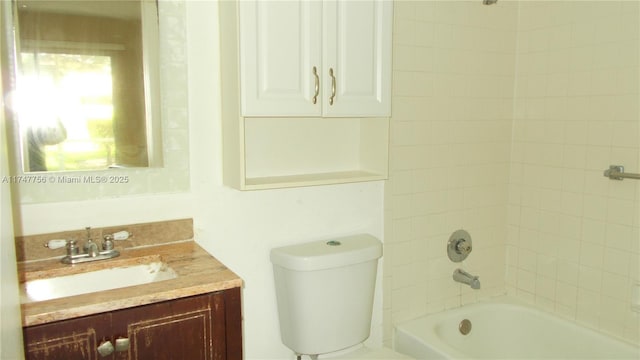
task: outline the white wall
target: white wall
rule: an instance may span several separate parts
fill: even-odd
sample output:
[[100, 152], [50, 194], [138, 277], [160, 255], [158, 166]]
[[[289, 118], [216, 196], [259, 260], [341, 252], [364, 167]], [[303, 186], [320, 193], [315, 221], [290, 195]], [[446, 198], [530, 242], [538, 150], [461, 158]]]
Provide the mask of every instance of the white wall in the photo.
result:
[[[246, 357], [254, 359], [283, 359], [292, 353], [280, 343], [273, 281], [268, 250], [277, 246], [358, 232], [367, 232], [382, 238], [382, 207], [383, 187], [381, 183], [370, 183], [268, 191], [242, 192], [221, 186], [221, 128], [220, 109], [219, 64], [218, 39], [217, 14], [217, 4], [209, 2], [187, 2], [189, 53], [191, 139], [192, 149], [192, 190], [197, 196], [194, 204], [196, 237], [202, 245], [240, 275], [245, 282], [244, 296], [245, 340]], [[377, 329], [381, 326], [379, 299], [378, 304]]]
[[[182, 193], [124, 197], [99, 200], [24, 205], [20, 207], [22, 221], [21, 234], [32, 234], [93, 226], [102, 226], [190, 217], [194, 218], [196, 240], [205, 248], [243, 278], [244, 343], [246, 359], [280, 359], [293, 358], [292, 353], [280, 341], [275, 296], [269, 252], [272, 247], [359, 232], [368, 232], [382, 239], [383, 231], [383, 184], [379, 182], [280, 190], [241, 192], [222, 186], [221, 121], [220, 116], [219, 63], [217, 15], [217, 3], [208, 1], [171, 2], [178, 12], [186, 9], [188, 80], [189, 120], [190, 165], [191, 191]], [[374, 343], [381, 343], [382, 313], [381, 287], [376, 297], [372, 339]], [[180, 23], [181, 19], [177, 17], [174, 22]]]

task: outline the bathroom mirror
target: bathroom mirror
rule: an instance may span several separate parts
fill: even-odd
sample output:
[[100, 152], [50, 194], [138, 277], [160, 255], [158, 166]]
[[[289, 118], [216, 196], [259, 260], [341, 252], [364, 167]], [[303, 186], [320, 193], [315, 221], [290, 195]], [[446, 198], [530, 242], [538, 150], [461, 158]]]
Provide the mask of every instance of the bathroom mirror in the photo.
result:
[[162, 164], [158, 78], [158, 13], [156, 0], [46, 0], [13, 0], [15, 60], [15, 79], [12, 105], [16, 145], [24, 172], [98, 170], [110, 168], [124, 168], [157, 167]]

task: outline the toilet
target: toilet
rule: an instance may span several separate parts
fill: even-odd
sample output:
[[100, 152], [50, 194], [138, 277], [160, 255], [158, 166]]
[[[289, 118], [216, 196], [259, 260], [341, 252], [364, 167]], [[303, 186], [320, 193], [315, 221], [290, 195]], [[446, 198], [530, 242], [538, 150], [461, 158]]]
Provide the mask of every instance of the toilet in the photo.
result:
[[382, 255], [382, 243], [376, 238], [366, 233], [322, 241], [318, 241], [272, 249], [270, 256], [273, 267], [282, 343], [298, 355], [307, 355], [314, 359], [318, 358], [353, 359], [411, 359], [386, 348], [376, 349], [365, 347], [362, 343], [369, 337], [378, 260]]

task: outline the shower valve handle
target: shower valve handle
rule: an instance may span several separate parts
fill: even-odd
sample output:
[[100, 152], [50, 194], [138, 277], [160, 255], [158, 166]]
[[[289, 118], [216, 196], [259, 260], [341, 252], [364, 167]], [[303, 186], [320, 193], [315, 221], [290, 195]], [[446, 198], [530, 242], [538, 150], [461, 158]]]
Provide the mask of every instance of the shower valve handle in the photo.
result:
[[456, 245], [456, 251], [460, 254], [468, 254], [471, 252], [472, 248], [471, 244], [467, 243], [464, 239], [459, 239]]
[[454, 262], [461, 262], [471, 253], [472, 249], [472, 240], [470, 234], [466, 231], [461, 229], [454, 232], [449, 239], [447, 243], [447, 254], [450, 260]]

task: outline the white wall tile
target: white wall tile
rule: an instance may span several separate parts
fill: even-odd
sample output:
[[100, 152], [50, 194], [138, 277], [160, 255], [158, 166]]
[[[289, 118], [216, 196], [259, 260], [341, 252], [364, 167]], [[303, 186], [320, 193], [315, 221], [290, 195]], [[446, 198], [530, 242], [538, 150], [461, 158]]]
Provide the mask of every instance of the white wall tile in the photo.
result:
[[[524, 133], [514, 131], [513, 146], [524, 148], [523, 158], [512, 157], [512, 162], [528, 162], [524, 176], [535, 176], [535, 171], [542, 171], [537, 180], [523, 180], [529, 186], [512, 188], [508, 195], [521, 199], [519, 205], [533, 207], [525, 213], [538, 215], [540, 236], [560, 235], [557, 245], [557, 311], [570, 315], [575, 307], [578, 321], [625, 337], [619, 318], [631, 315], [629, 311], [610, 311], [612, 306], [628, 310], [629, 267], [638, 263], [637, 253], [628, 253], [635, 242], [638, 209], [637, 184], [612, 182], [601, 175], [609, 163], [618, 162], [637, 166], [640, 140], [638, 100], [627, 95], [638, 92], [639, 51], [637, 41], [628, 41], [624, 34], [637, 38], [629, 29], [637, 32], [640, 14], [637, 3], [613, 2], [579, 2], [539, 3], [535, 6], [520, 6], [520, 12], [517, 81], [524, 79], [528, 86], [516, 88], [516, 104], [527, 104], [525, 117], [514, 112], [515, 130], [524, 129]], [[557, 189], [549, 176], [556, 172], [544, 167], [553, 164], [536, 156], [543, 153], [548, 157], [560, 158], [563, 162], [552, 165], [561, 169], [562, 186]], [[536, 251], [538, 262], [545, 254], [554, 254], [549, 248], [554, 243], [547, 243], [538, 248], [519, 242], [520, 250]], [[536, 98], [544, 90], [558, 105], [551, 108]], [[549, 292], [542, 296], [544, 277], [538, 277], [535, 292], [538, 298], [549, 299]], [[544, 119], [559, 119], [565, 128], [544, 128]], [[554, 189], [554, 196], [532, 197], [541, 186]], [[562, 134], [563, 151], [555, 151], [547, 143], [557, 141]], [[524, 227], [532, 225], [532, 219], [523, 220], [521, 215], [518, 225], [521, 233]], [[559, 224], [548, 220], [559, 213], [564, 215]], [[577, 304], [566, 303], [564, 296], [577, 299]], [[546, 20], [539, 16], [543, 10], [549, 15]], [[531, 279], [524, 273], [527, 285]], [[576, 286], [582, 290], [575, 296]], [[522, 258], [516, 264], [521, 267]], [[522, 290], [531, 291], [530, 286]], [[631, 12], [622, 10], [633, 8]]]
[[[478, 249], [466, 265], [492, 274], [486, 282], [543, 308], [612, 334], [638, 340], [639, 331], [631, 326], [628, 292], [632, 277], [636, 279], [640, 246], [640, 186], [631, 181], [613, 182], [601, 174], [612, 163], [626, 164], [628, 171], [640, 170], [640, 106], [638, 102], [640, 65], [640, 5], [636, 2], [515, 2], [494, 7], [477, 7], [468, 2], [398, 2], [403, 19], [396, 24], [403, 47], [397, 48], [396, 95], [392, 123], [414, 118], [429, 123], [426, 127], [398, 123], [395, 143], [428, 145], [424, 147], [391, 146], [391, 155], [400, 166], [391, 169], [412, 171], [416, 179], [411, 190], [413, 214], [404, 212], [426, 240], [430, 254], [417, 256], [425, 262], [431, 280], [427, 288], [426, 312], [473, 301], [482, 295], [452, 284], [448, 273], [453, 267], [437, 252], [455, 226], [476, 229], [478, 238], [492, 232], [500, 234], [494, 243], [504, 250]], [[417, 151], [427, 151], [433, 158], [418, 166]], [[483, 264], [490, 259], [505, 266], [497, 273]], [[417, 79], [433, 81], [428, 88], [411, 83]], [[394, 308], [393, 314], [405, 315], [416, 311]], [[505, 169], [503, 177], [492, 176], [489, 170]], [[415, 53], [420, 62], [405, 58]], [[505, 125], [494, 120], [505, 119]]]

